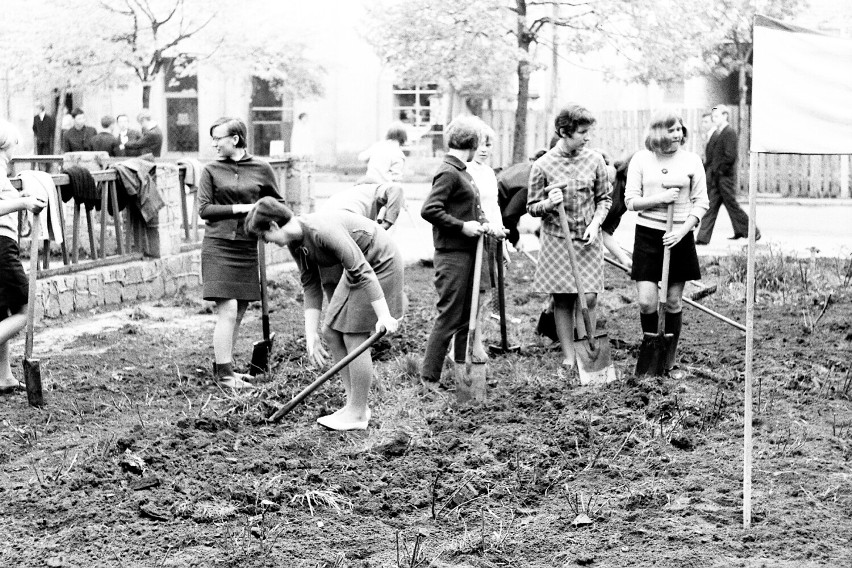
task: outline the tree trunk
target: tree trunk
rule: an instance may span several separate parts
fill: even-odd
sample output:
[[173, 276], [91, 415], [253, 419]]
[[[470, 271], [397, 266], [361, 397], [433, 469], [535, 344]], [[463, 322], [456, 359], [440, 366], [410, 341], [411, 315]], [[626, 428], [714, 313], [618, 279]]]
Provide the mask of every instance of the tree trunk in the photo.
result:
[[142, 109], [149, 109], [150, 105], [151, 83], [146, 82], [143, 83], [142, 96]]
[[518, 82], [518, 89], [513, 141], [512, 163], [520, 163], [527, 159], [526, 141], [527, 137], [527, 116], [529, 93], [530, 64], [528, 58], [530, 44], [533, 38], [527, 29], [526, 20], [526, 0], [516, 0], [517, 14], [517, 28], [518, 46], [522, 52], [517, 66]]
[[65, 101], [67, 94], [67, 90], [64, 86], [59, 92], [58, 104], [54, 113], [55, 122], [54, 131], [53, 146], [52, 150], [53, 154], [61, 154], [61, 148], [62, 120], [64, 117], [65, 105]]

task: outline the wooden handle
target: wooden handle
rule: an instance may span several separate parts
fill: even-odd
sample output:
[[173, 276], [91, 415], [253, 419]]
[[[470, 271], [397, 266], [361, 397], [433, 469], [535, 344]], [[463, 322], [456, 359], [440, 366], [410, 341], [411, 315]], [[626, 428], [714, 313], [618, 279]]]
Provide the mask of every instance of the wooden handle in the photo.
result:
[[265, 243], [262, 239], [258, 239], [258, 263], [261, 292], [262, 314], [262, 324], [264, 341], [270, 341], [270, 328], [268, 300], [267, 281]]
[[594, 330], [592, 329], [589, 311], [580, 277], [571, 233], [563, 206], [560, 202], [558, 209], [560, 225], [567, 241], [569, 257], [569, 262], [575, 282], [577, 288], [578, 298], [589, 344], [593, 351], [595, 347]]
[[479, 291], [481, 280], [481, 272], [483, 256], [484, 240], [484, 236], [480, 235], [478, 238], [475, 256], [471, 303], [468, 334], [467, 337], [465, 353], [465, 364], [472, 363], [472, 356], [471, 352], [472, 346], [473, 336], [477, 326], [479, 302]]
[[386, 334], [386, 330], [382, 329], [372, 335], [355, 349], [339, 361], [291, 400], [283, 407], [274, 413], [268, 420], [270, 422], [277, 422], [317, 389], [369, 348], [377, 341]]
[[30, 254], [29, 283], [27, 313], [25, 339], [25, 350], [24, 359], [32, 359], [34, 335], [34, 320], [36, 296], [38, 262], [40, 227], [40, 213], [35, 213], [32, 221]]

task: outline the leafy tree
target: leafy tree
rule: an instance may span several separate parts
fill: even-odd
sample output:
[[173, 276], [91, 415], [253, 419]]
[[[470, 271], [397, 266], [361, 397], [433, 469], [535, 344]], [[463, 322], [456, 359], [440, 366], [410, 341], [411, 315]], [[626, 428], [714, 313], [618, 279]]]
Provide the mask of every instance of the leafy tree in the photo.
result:
[[[529, 77], [535, 66], [530, 51], [531, 44], [544, 40], [542, 33], [549, 26], [558, 26], [568, 31], [561, 46], [577, 53], [594, 49], [600, 45], [600, 39], [594, 33], [602, 19], [603, 10], [612, 0], [471, 0], [461, 3], [454, 0], [387, 0], [375, 3], [369, 11], [370, 19], [365, 36], [372, 44], [381, 58], [395, 70], [402, 80], [414, 83], [429, 83], [440, 77], [455, 92], [470, 99], [495, 97], [505, 93], [508, 78], [514, 72], [517, 78], [517, 99], [513, 147], [513, 162], [526, 160], [526, 120], [529, 96]], [[558, 16], [554, 16], [553, 5], [559, 6]]]

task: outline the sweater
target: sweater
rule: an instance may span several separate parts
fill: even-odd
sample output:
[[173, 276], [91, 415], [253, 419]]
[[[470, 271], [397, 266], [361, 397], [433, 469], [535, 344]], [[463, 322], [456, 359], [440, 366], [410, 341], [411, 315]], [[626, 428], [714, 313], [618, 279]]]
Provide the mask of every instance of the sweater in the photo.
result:
[[[628, 210], [635, 210], [634, 200], [640, 197], [646, 197], [663, 192], [663, 185], [670, 186], [678, 185], [682, 188], [674, 208], [674, 225], [684, 224], [690, 214], [700, 220], [709, 207], [709, 203], [705, 173], [701, 158], [696, 154], [679, 148], [676, 153], [669, 155], [656, 154], [648, 150], [641, 150], [634, 155], [628, 168], [625, 201]], [[639, 211], [637, 225], [666, 231], [667, 205], [661, 204]], [[692, 174], [692, 192], [688, 191], [690, 183], [688, 175]]]
[[422, 218], [433, 225], [433, 243], [436, 250], [475, 251], [478, 237], [467, 237], [462, 232], [464, 222], [471, 221], [487, 222], [480, 203], [477, 189], [473, 183], [470, 175], [466, 170], [466, 164], [454, 156], [447, 154], [439, 167], [433, 179], [432, 188], [421, 209]]
[[269, 164], [246, 153], [240, 160], [236, 161], [227, 158], [208, 163], [204, 168], [200, 176], [198, 197], [199, 207], [199, 216], [206, 221], [205, 236], [234, 240], [255, 240], [254, 236], [248, 234], [244, 228], [245, 213], [232, 213], [232, 204], [254, 204], [262, 197], [269, 196], [280, 199], [276, 176]]

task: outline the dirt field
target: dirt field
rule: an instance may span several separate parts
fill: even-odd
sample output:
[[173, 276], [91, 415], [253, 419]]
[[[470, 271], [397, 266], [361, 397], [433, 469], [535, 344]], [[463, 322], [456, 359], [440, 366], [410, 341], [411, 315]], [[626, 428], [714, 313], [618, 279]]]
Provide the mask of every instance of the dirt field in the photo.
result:
[[[382, 345], [371, 404], [374, 419], [367, 433], [333, 433], [321, 430], [313, 420], [342, 402], [342, 387], [334, 380], [276, 426], [263, 419], [319, 373], [303, 362], [301, 295], [292, 275], [277, 278], [272, 296], [277, 371], [256, 395], [231, 396], [214, 386], [210, 370], [213, 316], [196, 289], [169, 300], [71, 321], [41, 331], [36, 347], [47, 387], [45, 409], [31, 409], [23, 394], [0, 398], [0, 566], [134, 567], [163, 566], [352, 567], [773, 566], [849, 566], [852, 562], [852, 386], [852, 309], [847, 260], [802, 265], [782, 277], [766, 269], [756, 310], [753, 528], [742, 530], [743, 333], [687, 306], [680, 357], [691, 375], [683, 381], [631, 377], [640, 338], [633, 288], [624, 276], [607, 267], [608, 289], [601, 299], [621, 380], [600, 390], [573, 385], [559, 368], [560, 355], [532, 333], [542, 300], [526, 292], [533, 271], [528, 261], [516, 260], [510, 269], [508, 298], [511, 342], [524, 344], [522, 354], [496, 358], [489, 363], [489, 401], [479, 406], [457, 407], [452, 390], [424, 388], [415, 374], [435, 310], [430, 268], [412, 267], [406, 275], [411, 306], [402, 333]], [[703, 301], [711, 307], [743, 322], [742, 258], [706, 266], [706, 284], [719, 283], [719, 291]], [[260, 332], [258, 309], [247, 318], [238, 351], [244, 362]], [[496, 342], [498, 326], [491, 319], [488, 334]]]

